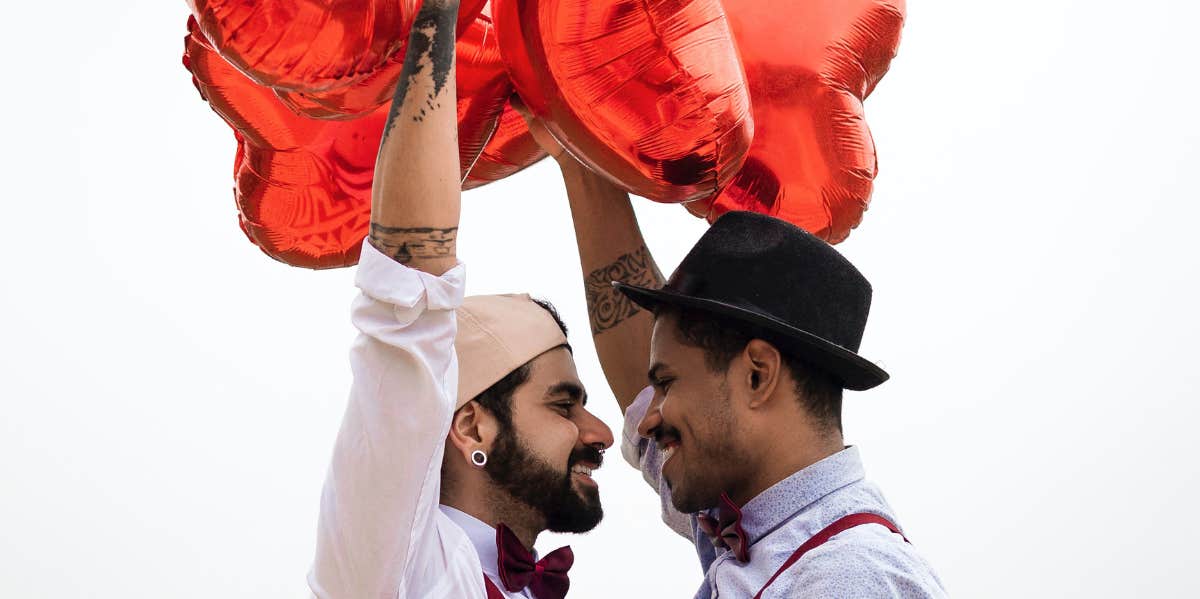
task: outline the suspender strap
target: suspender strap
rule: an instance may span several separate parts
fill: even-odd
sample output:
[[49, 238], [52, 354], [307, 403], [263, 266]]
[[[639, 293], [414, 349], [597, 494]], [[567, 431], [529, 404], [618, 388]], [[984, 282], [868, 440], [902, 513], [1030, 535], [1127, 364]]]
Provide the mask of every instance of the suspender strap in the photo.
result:
[[504, 596], [499, 589], [485, 574], [483, 577], [485, 584], [486, 595], [487, 599], [504, 599]]
[[755, 596], [755, 599], [760, 599], [768, 587], [782, 574], [798, 561], [803, 555], [828, 541], [832, 537], [851, 528], [866, 524], [878, 524], [884, 526], [892, 532], [901, 535], [904, 540], [908, 541], [894, 524], [885, 518], [874, 514], [862, 513], [857, 513], [842, 517], [819, 532], [799, 547], [783, 564]]

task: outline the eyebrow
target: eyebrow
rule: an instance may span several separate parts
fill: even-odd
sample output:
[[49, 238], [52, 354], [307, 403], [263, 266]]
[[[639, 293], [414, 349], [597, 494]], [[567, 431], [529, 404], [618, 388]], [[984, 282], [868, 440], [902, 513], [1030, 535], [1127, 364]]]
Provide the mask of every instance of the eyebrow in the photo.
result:
[[546, 396], [567, 395], [573, 400], [577, 401], [586, 406], [588, 397], [582, 386], [573, 382], [563, 381], [550, 387], [547, 391]]

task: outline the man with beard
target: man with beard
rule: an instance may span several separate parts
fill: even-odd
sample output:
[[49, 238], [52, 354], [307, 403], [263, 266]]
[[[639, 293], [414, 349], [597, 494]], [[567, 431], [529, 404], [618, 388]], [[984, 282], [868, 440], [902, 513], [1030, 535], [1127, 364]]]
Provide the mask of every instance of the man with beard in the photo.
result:
[[872, 297], [869, 282], [831, 246], [789, 223], [747, 211], [725, 214], [702, 236], [669, 279], [664, 281], [644, 242], [627, 195], [567, 155], [539, 122], [526, 116], [537, 140], [560, 164], [575, 225], [594, 340], [603, 370], [626, 418], [622, 453], [660, 495], [664, 522], [694, 543], [706, 576], [695, 598], [944, 597], [939, 577], [900, 532], [896, 516], [876, 486], [866, 480], [858, 449], [843, 444], [841, 410], [843, 389], [866, 390], [884, 382], [889, 375], [857, 354]]
[[563, 547], [538, 560], [531, 550], [540, 531], [582, 532], [593, 528], [602, 518], [597, 485], [590, 475], [613, 440], [611, 431], [585, 409], [586, 394], [577, 374], [564, 328], [552, 308], [523, 296], [464, 297], [464, 267], [455, 256], [460, 207], [455, 105], [454, 48], [457, 1], [425, 0], [410, 33], [403, 69], [379, 151], [374, 182], [370, 227], [355, 280], [362, 292], [353, 305], [352, 322], [361, 332], [352, 349], [353, 386], [322, 494], [315, 559], [308, 580], [313, 594], [321, 599], [468, 598], [531, 597], [535, 599], [562, 599], [568, 588], [567, 571], [574, 557]]

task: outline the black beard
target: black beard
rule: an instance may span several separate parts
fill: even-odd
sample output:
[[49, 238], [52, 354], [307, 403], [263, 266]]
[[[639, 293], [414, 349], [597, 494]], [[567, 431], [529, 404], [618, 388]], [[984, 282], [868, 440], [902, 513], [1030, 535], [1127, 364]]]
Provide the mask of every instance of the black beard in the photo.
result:
[[588, 446], [572, 451], [565, 473], [538, 458], [520, 442], [511, 427], [502, 427], [498, 434], [489, 460], [483, 469], [496, 484], [514, 498], [539, 512], [545, 519], [547, 529], [553, 532], [578, 533], [591, 531], [604, 517], [598, 491], [595, 487], [583, 487], [582, 494], [574, 489], [571, 476], [571, 467], [580, 461], [589, 461], [599, 466], [603, 457], [596, 448]]

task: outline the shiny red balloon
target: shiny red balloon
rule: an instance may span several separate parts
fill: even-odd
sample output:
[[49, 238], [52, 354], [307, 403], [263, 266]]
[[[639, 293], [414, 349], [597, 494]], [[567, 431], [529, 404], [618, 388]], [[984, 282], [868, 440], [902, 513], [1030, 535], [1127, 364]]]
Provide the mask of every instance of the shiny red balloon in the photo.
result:
[[380, 67], [361, 79], [349, 85], [324, 91], [306, 92], [298, 91], [274, 90], [278, 97], [297, 114], [320, 119], [350, 119], [365, 115], [390, 102], [403, 67], [404, 54], [400, 51]]
[[[370, 198], [375, 160], [390, 104], [382, 106], [363, 117], [350, 120], [319, 120], [297, 115], [270, 89], [251, 81], [218, 55], [199, 30], [196, 20], [189, 19], [184, 60], [202, 97], [231, 125], [239, 142], [235, 164], [235, 192], [242, 228], [250, 239], [271, 257], [292, 265], [313, 268], [340, 267], [355, 264], [369, 220]], [[490, 22], [482, 15], [457, 42], [458, 102], [461, 171], [463, 178], [491, 137], [512, 89], [502, 68]]]
[[361, 242], [369, 221], [370, 196], [375, 158], [388, 108], [383, 108], [363, 119], [348, 121], [319, 121], [296, 115], [280, 102], [271, 89], [255, 84], [218, 55], [198, 31], [194, 20], [190, 20], [184, 59], [202, 96], [234, 129], [239, 142], [235, 164], [235, 194], [241, 227], [248, 237], [269, 256], [292, 265], [313, 268], [341, 267], [356, 263]]
[[[283, 91], [320, 92], [353, 85], [387, 66], [398, 54], [402, 58], [409, 31], [422, 0], [187, 0], [205, 36], [223, 57], [256, 82]], [[463, 0], [460, 6], [458, 28], [460, 34], [469, 28], [487, 0]], [[358, 103], [357, 113], [364, 113], [391, 99], [386, 93], [374, 107]], [[381, 85], [386, 91], [395, 87], [393, 82]]]
[[808, 0], [792, 2], [764, 2], [760, 0], [723, 0], [741, 55], [753, 103], [755, 138], [745, 165], [720, 196], [708, 202], [688, 204], [689, 210], [712, 221], [730, 210], [749, 210], [769, 214], [793, 223], [835, 244], [845, 239], [867, 209], [877, 168], [874, 144], [865, 117], [862, 102], [888, 70], [891, 59], [895, 56], [905, 15], [905, 0]]
[[[370, 73], [350, 84], [323, 91], [298, 91], [276, 90], [279, 97], [293, 110], [306, 116], [337, 119], [361, 116], [390, 101], [403, 68], [405, 42], [392, 57]], [[478, 34], [480, 25], [475, 22], [481, 18], [487, 21], [490, 28], [490, 17], [482, 11], [487, 0], [471, 0], [462, 3], [457, 30], [460, 42], [458, 52], [464, 52], [461, 42], [464, 36]], [[473, 48], [487, 47], [495, 52], [494, 60], [499, 64], [498, 48], [494, 39], [482, 38], [471, 42]], [[467, 15], [474, 15], [467, 21]]]
[[546, 157], [546, 153], [533, 137], [523, 117], [510, 105], [506, 105], [491, 138], [485, 146], [463, 183], [463, 190], [473, 189], [494, 181], [502, 179], [522, 170]]
[[660, 202], [684, 202], [711, 197], [731, 179], [741, 165], [753, 134], [748, 92], [720, 0], [495, 0], [492, 9], [506, 65], [517, 91], [532, 113], [545, 121], [549, 131], [572, 155], [631, 192]]
[[470, 29], [459, 38], [456, 48], [456, 83], [460, 162], [464, 181], [486, 145], [497, 129], [497, 125], [512, 93], [511, 83], [504, 70], [494, 29], [490, 19], [485, 15], [480, 15]]
[[284, 90], [320, 91], [347, 85], [380, 68], [403, 46], [421, 0], [188, 0], [202, 32], [223, 57], [256, 82]]

